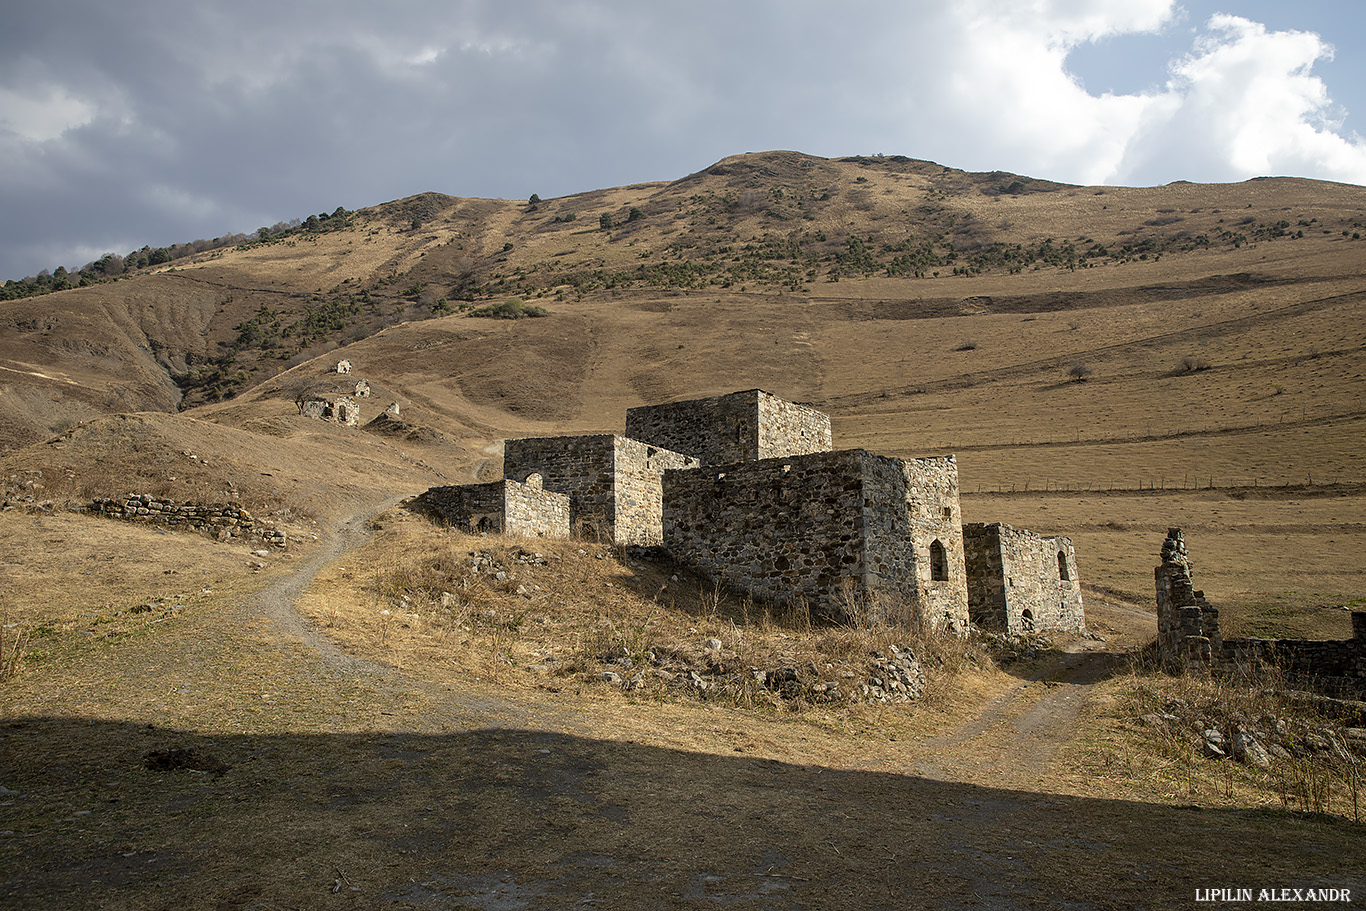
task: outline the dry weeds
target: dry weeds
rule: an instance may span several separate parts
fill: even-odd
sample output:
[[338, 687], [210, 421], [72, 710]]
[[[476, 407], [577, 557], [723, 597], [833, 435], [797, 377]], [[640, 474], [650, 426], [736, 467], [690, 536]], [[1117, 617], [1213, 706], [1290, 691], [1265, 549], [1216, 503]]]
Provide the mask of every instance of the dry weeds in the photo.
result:
[[894, 648], [916, 655], [930, 678], [924, 704], [943, 711], [952, 710], [959, 676], [991, 672], [990, 661], [977, 642], [928, 630], [859, 622], [844, 626], [816, 622], [801, 601], [782, 608], [739, 596], [680, 567], [636, 551], [577, 541], [568, 542], [471, 535], [439, 527], [400, 508], [381, 515], [371, 542], [341, 567], [323, 573], [305, 599], [304, 611], [348, 648], [418, 673], [450, 678], [469, 674], [502, 684], [551, 690], [595, 688], [618, 691], [628, 700], [665, 701], [691, 699], [778, 714], [867, 715], [865, 692], [875, 655], [889, 656]]

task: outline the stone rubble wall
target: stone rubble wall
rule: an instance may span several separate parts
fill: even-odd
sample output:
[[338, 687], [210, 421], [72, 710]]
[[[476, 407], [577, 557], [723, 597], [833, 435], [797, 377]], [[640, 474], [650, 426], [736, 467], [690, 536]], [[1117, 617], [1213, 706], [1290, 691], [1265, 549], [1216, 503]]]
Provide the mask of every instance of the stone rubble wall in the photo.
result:
[[829, 451], [832, 447], [829, 416], [806, 406], [786, 401], [763, 391], [755, 389], [708, 398], [633, 408], [627, 410], [625, 433], [627, 437], [696, 457], [703, 466], [727, 465], [751, 460]]
[[1358, 694], [1366, 693], [1366, 610], [1352, 613], [1354, 638], [1346, 640], [1264, 639], [1256, 638], [1223, 640], [1214, 662], [1215, 669], [1225, 673], [1240, 673], [1257, 666], [1275, 666], [1293, 679], [1314, 681], [1323, 688]]
[[[956, 468], [951, 459], [918, 460], [916, 465], [856, 449], [761, 460], [701, 470], [666, 472], [664, 480], [664, 541], [673, 556], [724, 583], [785, 605], [803, 601], [814, 613], [845, 622], [862, 619], [856, 613], [882, 614], [865, 619], [906, 622], [913, 613], [936, 622], [947, 620], [962, 630], [968, 621], [960, 536], [946, 528], [956, 513]], [[939, 511], [930, 522], [913, 507], [908, 493], [914, 475], [919, 482], [931, 473], [952, 481], [934, 496], [921, 494], [925, 509]], [[944, 538], [952, 569], [946, 582], [931, 583], [928, 563], [930, 535]]]
[[504, 442], [504, 477], [522, 481], [534, 473], [542, 476], [544, 489], [569, 496], [571, 529], [575, 534], [617, 544], [657, 545], [662, 542], [662, 473], [669, 468], [696, 467], [697, 459], [614, 434], [584, 436], [510, 439]]
[[260, 522], [246, 510], [230, 504], [201, 504], [190, 502], [180, 502], [144, 494], [116, 498], [98, 497], [92, 500], [89, 510], [111, 517], [170, 526], [177, 526], [212, 534], [220, 539], [241, 538], [256, 539], [270, 546], [284, 548], [287, 544], [287, 535], [285, 531]]
[[503, 480], [484, 484], [436, 487], [430, 489], [419, 497], [419, 503], [455, 526], [473, 533], [503, 533], [566, 540], [570, 535], [570, 501], [567, 496], [542, 489], [534, 485]]
[[1308, 682], [1326, 689], [1366, 696], [1366, 611], [1352, 611], [1353, 638], [1346, 640], [1267, 639], [1222, 639], [1217, 610], [1207, 603], [1202, 592], [1194, 590], [1191, 565], [1180, 529], [1170, 529], [1162, 549], [1162, 563], [1155, 570], [1159, 631], [1159, 656], [1164, 666], [1173, 671], [1197, 671], [1247, 675], [1260, 667], [1275, 667], [1296, 681]]
[[1012, 633], [1047, 631], [1085, 632], [1084, 613], [1073, 541], [1065, 537], [1046, 537], [1001, 523], [968, 523], [963, 526], [970, 610], [973, 623], [984, 629]]

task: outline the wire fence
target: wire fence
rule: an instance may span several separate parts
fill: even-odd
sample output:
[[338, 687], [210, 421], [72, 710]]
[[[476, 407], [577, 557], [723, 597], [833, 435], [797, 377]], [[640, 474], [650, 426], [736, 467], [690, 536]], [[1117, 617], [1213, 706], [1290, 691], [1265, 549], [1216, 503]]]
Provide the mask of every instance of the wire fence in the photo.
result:
[[965, 485], [965, 490], [980, 493], [1102, 492], [1219, 489], [1286, 489], [1366, 486], [1365, 479], [1339, 475], [1315, 474], [1310, 470], [1301, 475], [1276, 477], [1245, 475], [1185, 474], [1168, 477], [1081, 480], [1027, 479], [1016, 481]]

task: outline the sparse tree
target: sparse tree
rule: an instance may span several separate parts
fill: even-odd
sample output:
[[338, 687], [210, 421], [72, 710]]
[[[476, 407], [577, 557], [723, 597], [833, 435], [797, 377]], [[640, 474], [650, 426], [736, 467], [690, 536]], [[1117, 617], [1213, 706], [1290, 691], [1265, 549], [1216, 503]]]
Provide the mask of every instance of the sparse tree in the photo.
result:
[[1068, 375], [1072, 381], [1079, 383], [1084, 382], [1093, 375], [1093, 370], [1087, 365], [1080, 363], [1075, 363], [1068, 369]]
[[613, 226], [613, 220], [611, 214], [605, 212], [600, 215], [600, 228], [603, 230], [610, 230]]

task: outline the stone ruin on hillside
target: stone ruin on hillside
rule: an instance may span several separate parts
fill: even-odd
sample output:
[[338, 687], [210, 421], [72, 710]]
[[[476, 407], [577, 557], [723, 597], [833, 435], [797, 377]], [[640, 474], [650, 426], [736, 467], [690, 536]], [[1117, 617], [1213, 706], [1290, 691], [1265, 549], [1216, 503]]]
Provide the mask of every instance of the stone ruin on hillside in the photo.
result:
[[[421, 499], [427, 508], [462, 529], [557, 537], [575, 534], [621, 545], [662, 546], [673, 558], [730, 587], [781, 604], [804, 603], [816, 614], [840, 621], [877, 620], [899, 624], [921, 622], [963, 633], [971, 621], [1000, 630], [1085, 629], [1074, 552], [1067, 538], [1043, 538], [999, 525], [994, 559], [986, 546], [966, 552], [955, 457], [897, 459], [862, 450], [833, 450], [829, 415], [755, 389], [715, 397], [628, 409], [624, 436], [609, 434], [505, 440], [504, 482], [430, 489]], [[547, 498], [549, 492], [567, 499], [567, 525], [563, 520], [564, 502]]]
[[358, 405], [351, 396], [341, 395], [312, 394], [297, 402], [301, 416], [342, 424], [353, 427], [358, 425], [360, 414]]
[[1210, 605], [1202, 591], [1194, 589], [1191, 563], [1181, 529], [1171, 528], [1161, 548], [1161, 562], [1155, 569], [1156, 604], [1158, 617], [1158, 652], [1161, 665], [1173, 672], [1207, 672], [1246, 676], [1263, 667], [1275, 667], [1294, 680], [1311, 683], [1324, 689], [1366, 697], [1366, 611], [1352, 611], [1353, 638], [1346, 640], [1267, 639], [1223, 639], [1217, 609]]
[[[372, 388], [365, 378], [343, 381], [334, 379], [317, 379], [311, 383], [309, 388], [296, 399], [296, 404], [302, 416], [352, 427], [360, 426], [361, 421], [360, 407], [356, 399], [371, 397]], [[351, 362], [345, 359], [338, 361], [334, 370], [336, 375], [351, 376], [353, 368]], [[389, 407], [397, 414], [397, 402]], [[332, 376], [333, 372], [329, 371], [327, 375]]]

